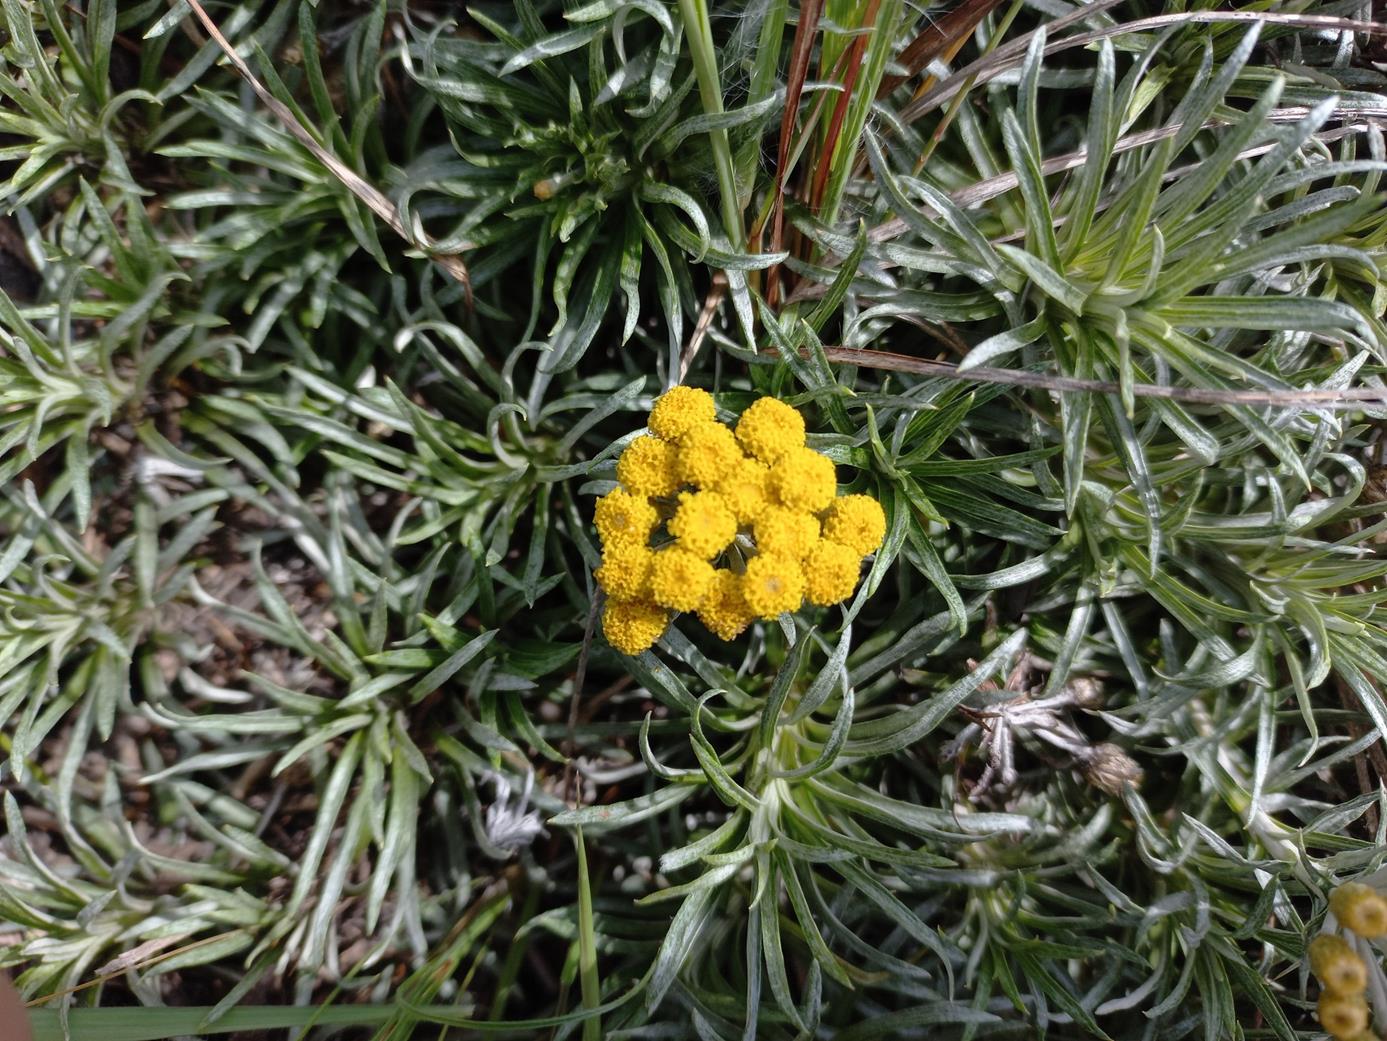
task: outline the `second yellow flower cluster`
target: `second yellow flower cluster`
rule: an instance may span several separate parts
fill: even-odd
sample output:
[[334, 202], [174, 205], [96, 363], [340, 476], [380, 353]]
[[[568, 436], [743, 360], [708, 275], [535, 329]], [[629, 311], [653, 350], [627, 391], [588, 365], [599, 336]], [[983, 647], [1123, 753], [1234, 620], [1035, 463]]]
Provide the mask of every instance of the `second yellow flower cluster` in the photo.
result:
[[[1367, 962], [1350, 941], [1342, 936], [1324, 932], [1310, 943], [1308, 951], [1311, 969], [1319, 980], [1323, 989], [1318, 1002], [1318, 1013], [1321, 1025], [1337, 1041], [1378, 1041], [1378, 1037], [1369, 1029], [1370, 1011], [1366, 996], [1370, 969]], [[1369, 886], [1357, 882], [1338, 886], [1330, 895], [1330, 908], [1338, 922], [1353, 935], [1369, 940], [1387, 937], [1387, 898]]]
[[[713, 398], [705, 391], [679, 385], [662, 396], [649, 414], [648, 433], [626, 447], [616, 465], [620, 487], [597, 501], [594, 521], [603, 546], [603, 560], [595, 575], [609, 599], [602, 625], [609, 642], [624, 654], [639, 654], [663, 634], [673, 611], [695, 611], [707, 628], [724, 641], [736, 638], [755, 618], [772, 619], [807, 602], [824, 607], [848, 599], [858, 583], [862, 559], [881, 545], [886, 521], [878, 501], [866, 495], [838, 496], [833, 461], [805, 446], [805, 421], [793, 407], [772, 397], [759, 398], [742, 415], [733, 429], [717, 421]], [[651, 542], [662, 527], [668, 538], [658, 547]]]

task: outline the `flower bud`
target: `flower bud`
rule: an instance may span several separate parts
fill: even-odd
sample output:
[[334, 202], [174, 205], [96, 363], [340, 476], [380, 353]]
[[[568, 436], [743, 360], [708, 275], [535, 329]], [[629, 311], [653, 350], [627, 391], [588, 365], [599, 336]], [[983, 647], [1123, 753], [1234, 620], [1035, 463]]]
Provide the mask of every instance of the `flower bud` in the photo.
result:
[[1347, 883], [1336, 888], [1329, 896], [1330, 909], [1341, 924], [1346, 928], [1362, 937], [1370, 939], [1387, 936], [1387, 899], [1371, 887], [1358, 883]]
[[1367, 984], [1367, 967], [1364, 961], [1343, 937], [1323, 933], [1312, 941], [1308, 950], [1311, 970], [1320, 981], [1326, 991], [1345, 997], [1364, 994]]
[[1318, 1015], [1320, 1023], [1332, 1037], [1344, 1041], [1362, 1033], [1368, 1027], [1369, 1011], [1366, 1001], [1362, 996], [1342, 996], [1327, 992], [1320, 997], [1318, 1004]]

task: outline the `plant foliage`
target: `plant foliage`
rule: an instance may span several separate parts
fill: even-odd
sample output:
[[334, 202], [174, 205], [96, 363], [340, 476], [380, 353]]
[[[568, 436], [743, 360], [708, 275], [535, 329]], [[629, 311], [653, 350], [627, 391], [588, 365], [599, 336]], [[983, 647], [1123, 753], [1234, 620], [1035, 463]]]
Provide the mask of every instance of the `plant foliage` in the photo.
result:
[[[286, 1029], [396, 1041], [445, 1033], [598, 1038], [1318, 1038], [1306, 954], [1338, 883], [1377, 880], [1387, 842], [1384, 374], [1387, 369], [1387, 41], [1366, 4], [964, 3], [947, 12], [889, 0], [610, 0], [491, 4], [4, 0], [0, 15], [0, 789], [0, 961], [36, 1006], [40, 1038], [156, 1039]], [[680, 618], [651, 651], [625, 658], [602, 640], [593, 505], [658, 394], [682, 381], [711, 390], [724, 419], [768, 394], [798, 408], [841, 485], [881, 502], [888, 530], [851, 601], [759, 623], [729, 643]], [[229, 62], [205, 15], [255, 79]]]

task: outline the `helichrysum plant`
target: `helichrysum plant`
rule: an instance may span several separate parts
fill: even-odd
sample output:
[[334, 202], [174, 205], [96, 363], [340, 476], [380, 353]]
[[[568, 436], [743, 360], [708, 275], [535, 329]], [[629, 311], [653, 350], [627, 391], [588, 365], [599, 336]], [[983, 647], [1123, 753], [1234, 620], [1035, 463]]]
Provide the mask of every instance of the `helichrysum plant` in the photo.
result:
[[857, 587], [863, 559], [880, 545], [887, 525], [879, 502], [866, 495], [839, 496], [833, 461], [807, 446], [804, 419], [795, 408], [773, 397], [758, 398], [730, 427], [718, 421], [713, 396], [697, 387], [677, 386], [658, 398], [649, 416], [648, 431], [625, 447], [615, 466], [619, 486], [598, 500], [593, 515], [604, 553], [595, 577], [608, 598], [602, 628], [612, 646], [630, 656], [646, 650], [664, 633], [673, 612], [694, 612], [709, 631], [726, 642], [737, 638], [754, 619], [772, 620], [807, 603], [822, 608], [847, 600]]
[[907, 3], [903, 0], [519, 0], [501, 3], [3, 0], [0, 19], [0, 955], [50, 1038], [268, 1036], [641, 1038], [782, 1041], [1373, 1041], [1386, 1035], [1387, 411], [1387, 39], [1371, 2]]

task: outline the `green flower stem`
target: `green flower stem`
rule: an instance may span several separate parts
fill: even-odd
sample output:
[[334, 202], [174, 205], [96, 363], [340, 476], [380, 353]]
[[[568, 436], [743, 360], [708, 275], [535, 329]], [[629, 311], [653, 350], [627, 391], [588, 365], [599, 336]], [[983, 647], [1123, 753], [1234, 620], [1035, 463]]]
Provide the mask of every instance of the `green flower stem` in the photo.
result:
[[[720, 114], [724, 111], [710, 21], [706, 0], [678, 0], [705, 112], [711, 115]], [[720, 191], [723, 221], [732, 247], [739, 249], [744, 245], [745, 238], [738, 198], [732, 153], [726, 128], [709, 131]]]
[[[578, 878], [579, 948], [581, 997], [583, 1009], [595, 1009], [601, 1004], [600, 985], [596, 956], [596, 937], [593, 914], [593, 905], [586, 853], [581, 826], [574, 831]], [[601, 1017], [595, 1014], [583, 1022], [583, 1041], [601, 1041]]]

